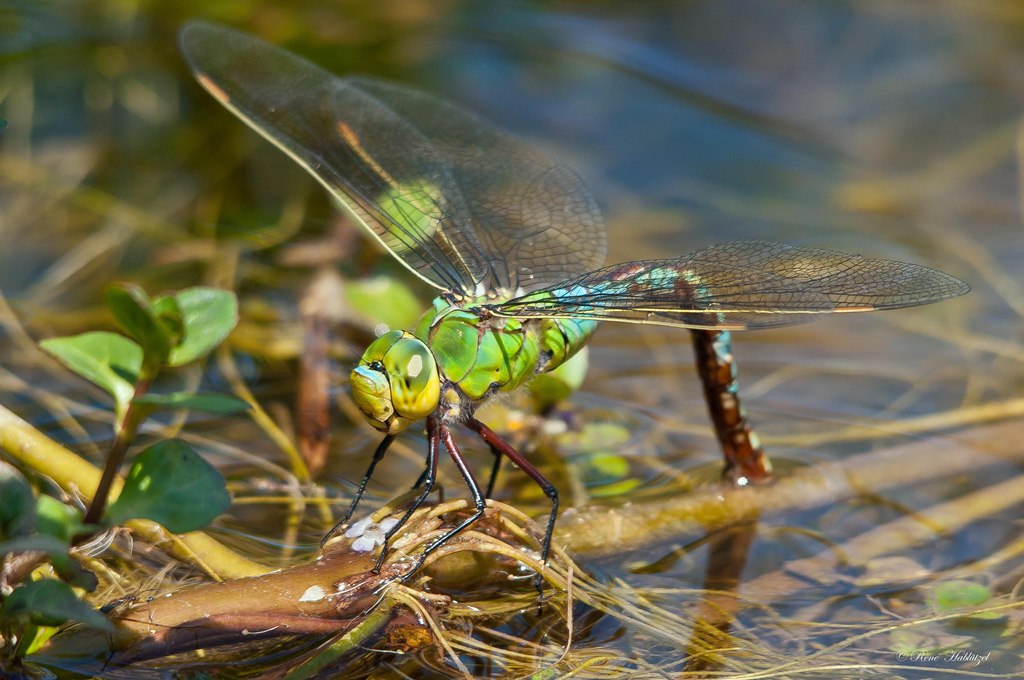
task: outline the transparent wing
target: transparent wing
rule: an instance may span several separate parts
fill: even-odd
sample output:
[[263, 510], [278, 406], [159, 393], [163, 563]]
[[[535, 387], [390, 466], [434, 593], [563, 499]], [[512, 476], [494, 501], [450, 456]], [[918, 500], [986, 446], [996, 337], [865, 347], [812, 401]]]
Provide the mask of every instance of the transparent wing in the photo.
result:
[[497, 315], [513, 317], [567, 317], [700, 328], [727, 329], [759, 328], [797, 323], [821, 313], [865, 311], [923, 305], [964, 294], [970, 288], [957, 278], [927, 267], [890, 260], [872, 259], [821, 249], [801, 248], [761, 241], [745, 241], [710, 247], [680, 258], [631, 262], [605, 267], [560, 284], [487, 308]]
[[531, 290], [592, 269], [603, 262], [606, 244], [604, 227], [594, 201], [573, 171], [549, 161], [477, 117], [443, 101], [406, 88], [369, 79], [337, 77], [292, 54], [246, 34], [198, 21], [182, 29], [181, 49], [200, 83], [220, 102], [288, 154], [322, 183], [379, 241], [414, 272], [441, 290], [472, 294], [488, 289]]
[[605, 262], [607, 247], [606, 230], [596, 203], [574, 170], [551, 161], [474, 115], [444, 101], [418, 91], [388, 83], [366, 79], [352, 79], [355, 84], [385, 104], [396, 114], [412, 122], [434, 147], [451, 170], [469, 210], [473, 231], [481, 244], [490, 269], [490, 288], [534, 290], [592, 270]]

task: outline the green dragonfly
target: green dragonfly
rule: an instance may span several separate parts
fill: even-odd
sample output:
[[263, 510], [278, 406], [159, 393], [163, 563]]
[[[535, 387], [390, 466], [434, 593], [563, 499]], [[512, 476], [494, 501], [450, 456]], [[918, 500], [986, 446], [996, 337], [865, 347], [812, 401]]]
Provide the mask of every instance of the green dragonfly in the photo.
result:
[[[541, 546], [541, 559], [547, 558], [558, 507], [558, 491], [530, 462], [473, 414], [483, 402], [564, 364], [587, 343], [600, 321], [666, 325], [691, 329], [710, 413], [726, 459], [726, 476], [739, 485], [766, 477], [770, 467], [739, 402], [728, 331], [791, 324], [825, 313], [879, 310], [932, 303], [968, 292], [967, 284], [944, 273], [918, 265], [759, 241], [715, 245], [675, 259], [636, 261], [604, 267], [607, 235], [596, 203], [573, 170], [553, 162], [469, 112], [427, 94], [395, 84], [363, 77], [341, 78], [265, 41], [222, 27], [197, 21], [181, 30], [181, 48], [199, 82], [217, 100], [306, 169], [401, 263], [441, 292], [414, 330], [385, 332], [370, 345], [351, 374], [353, 397], [370, 424], [384, 434], [348, 512], [324, 541], [350, 519], [377, 464], [400, 432], [425, 418], [428, 444], [426, 468], [414, 487], [421, 490], [404, 517], [388, 529], [377, 567], [382, 563], [390, 538], [432, 492], [442, 445], [453, 460], [472, 494], [475, 512], [427, 547], [417, 562], [482, 516], [501, 457], [511, 460], [539, 485], [552, 504]], [[481, 490], [451, 434], [457, 423], [478, 434], [492, 450], [496, 462], [486, 493]]]

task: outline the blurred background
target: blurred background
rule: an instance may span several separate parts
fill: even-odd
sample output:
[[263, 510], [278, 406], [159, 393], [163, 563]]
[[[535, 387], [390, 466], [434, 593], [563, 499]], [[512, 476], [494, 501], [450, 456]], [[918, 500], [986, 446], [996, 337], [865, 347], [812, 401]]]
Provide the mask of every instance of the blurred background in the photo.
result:
[[[296, 303], [316, 266], [332, 258], [347, 278], [383, 272], [409, 285], [425, 307], [431, 295], [391, 262], [377, 259], [304, 172], [227, 112], [193, 81], [176, 47], [182, 22], [199, 16], [254, 33], [340, 74], [367, 74], [411, 84], [473, 110], [580, 172], [607, 217], [610, 262], [679, 255], [713, 243], [752, 237], [922, 263], [960, 277], [974, 288], [967, 297], [926, 308], [824, 319], [814, 324], [737, 336], [736, 352], [748, 410], [781, 470], [927, 437], [936, 441], [989, 421], [1021, 417], [1024, 380], [1024, 234], [1021, 227], [1021, 113], [1024, 108], [1024, 5], [1014, 0], [923, 0], [841, 3], [816, 0], [716, 0], [623, 2], [467, 0], [315, 1], [0, 0], [0, 215], [0, 293], [5, 303], [0, 398], [72, 444], [86, 444], [53, 422], [28, 386], [58, 385], [67, 398], [89, 402], [31, 354], [16, 353], [32, 338], [79, 331], [100, 317], [102, 287], [115, 277], [140, 281], [150, 290], [227, 280], [240, 291], [246, 322], [283, 331], [252, 345], [237, 337], [247, 380], [267, 402], [293, 403]], [[594, 340], [589, 377], [570, 407], [582, 420], [615, 422], [616, 449], [641, 491], [654, 493], [680, 470], [714, 472], [720, 455], [709, 428], [685, 331], [605, 325]], [[362, 424], [339, 417], [326, 483], [344, 485], [359, 477], [376, 439]], [[986, 554], [1008, 540], [1008, 514], [992, 530], [940, 558], [932, 545], [924, 554], [935, 570]], [[382, 502], [410, 483], [411, 459], [398, 457], [376, 477], [369, 493]], [[987, 472], [926, 490], [922, 505], [986, 484]], [[238, 426], [220, 430], [260, 456], [279, 455], [263, 438]], [[752, 557], [752, 569], [778, 560], [777, 546]], [[788, 517], [793, 523], [842, 521], [836, 516]], [[693, 564], [666, 567], [672, 577], [690, 578]], [[615, 575], [628, 573], [620, 559], [598, 565]], [[101, 426], [86, 423], [93, 437], [103, 437]], [[239, 255], [225, 265], [224, 248]]]

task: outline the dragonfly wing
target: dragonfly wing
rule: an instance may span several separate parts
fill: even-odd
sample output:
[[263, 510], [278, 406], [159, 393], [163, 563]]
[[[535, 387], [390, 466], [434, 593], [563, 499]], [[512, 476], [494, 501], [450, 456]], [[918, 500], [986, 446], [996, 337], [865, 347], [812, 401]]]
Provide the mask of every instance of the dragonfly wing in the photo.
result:
[[750, 241], [716, 245], [676, 259], [629, 262], [600, 269], [554, 286], [488, 308], [498, 315], [523, 318], [564, 317], [667, 325], [691, 328], [736, 329], [769, 327], [800, 322], [822, 313], [864, 311], [928, 304], [967, 293], [968, 285], [949, 275], [920, 265], [864, 257], [820, 249], [798, 248], [770, 242]]
[[552, 161], [473, 114], [427, 94], [385, 82], [359, 78], [353, 81], [404, 119], [412, 121], [447, 162], [471, 214], [475, 232], [488, 259], [492, 277], [488, 287], [513, 291], [519, 288], [528, 291], [553, 284], [594, 269], [605, 263], [607, 247], [606, 229], [596, 203], [574, 170]]
[[471, 291], [488, 276], [489, 264], [473, 231], [471, 218], [450, 167], [418, 129], [354, 81], [342, 79], [290, 53], [244, 33], [202, 22], [191, 23], [181, 32], [181, 49], [199, 82], [226, 107], [294, 159], [331, 192], [386, 248], [418, 275], [442, 290]]
[[181, 31], [181, 48], [200, 83], [219, 101], [298, 162], [339, 199], [376, 238], [418, 275], [442, 290], [473, 294], [489, 289], [530, 290], [588, 271], [603, 263], [606, 249], [605, 230], [595, 203], [573, 171], [553, 163], [476, 116], [436, 98], [399, 86], [364, 78], [340, 78], [288, 52], [243, 33], [197, 21]]

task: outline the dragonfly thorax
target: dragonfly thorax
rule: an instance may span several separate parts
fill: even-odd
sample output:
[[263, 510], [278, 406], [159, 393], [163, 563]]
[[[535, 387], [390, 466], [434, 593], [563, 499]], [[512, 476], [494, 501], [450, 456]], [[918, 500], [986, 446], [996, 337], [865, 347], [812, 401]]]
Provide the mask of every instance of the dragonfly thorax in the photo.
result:
[[501, 286], [486, 286], [479, 283], [472, 292], [466, 293], [447, 292], [437, 299], [444, 304], [466, 308], [470, 308], [509, 300], [526, 294], [521, 285], [511, 289]]
[[426, 417], [437, 408], [440, 398], [440, 379], [437, 365], [428, 347], [413, 335], [402, 331], [392, 331], [379, 337], [365, 351], [358, 366], [352, 371], [351, 380], [354, 400], [370, 424], [380, 431], [395, 435], [416, 421]]
[[442, 386], [442, 408], [448, 421], [458, 421], [488, 399], [501, 392], [511, 392], [538, 374], [552, 370], [567, 360], [585, 344], [596, 325], [593, 321], [566, 319], [521, 319], [495, 314], [491, 305], [484, 304], [466, 308], [454, 302], [447, 295], [434, 300], [433, 308], [422, 316], [414, 334], [428, 346], [436, 362]]

